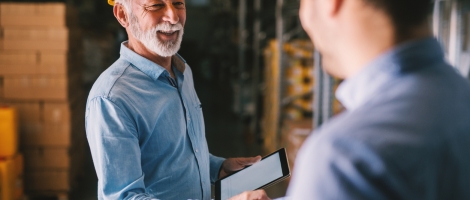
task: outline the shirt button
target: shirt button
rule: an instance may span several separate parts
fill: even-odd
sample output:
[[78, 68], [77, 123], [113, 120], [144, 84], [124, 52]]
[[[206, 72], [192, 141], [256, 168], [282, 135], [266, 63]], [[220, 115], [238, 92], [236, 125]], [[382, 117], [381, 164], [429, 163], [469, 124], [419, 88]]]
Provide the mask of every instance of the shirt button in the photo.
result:
[[196, 148], [195, 152], [198, 153], [198, 150]]
[[189, 121], [192, 119], [188, 118], [188, 122]]

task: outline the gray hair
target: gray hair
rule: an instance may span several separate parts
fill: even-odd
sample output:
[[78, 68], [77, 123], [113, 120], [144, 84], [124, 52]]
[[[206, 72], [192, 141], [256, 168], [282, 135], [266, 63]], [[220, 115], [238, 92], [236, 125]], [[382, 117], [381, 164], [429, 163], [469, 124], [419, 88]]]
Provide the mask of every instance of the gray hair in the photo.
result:
[[130, 14], [128, 15], [132, 14], [132, 0], [115, 0], [115, 4], [121, 4], [124, 8], [127, 14]]

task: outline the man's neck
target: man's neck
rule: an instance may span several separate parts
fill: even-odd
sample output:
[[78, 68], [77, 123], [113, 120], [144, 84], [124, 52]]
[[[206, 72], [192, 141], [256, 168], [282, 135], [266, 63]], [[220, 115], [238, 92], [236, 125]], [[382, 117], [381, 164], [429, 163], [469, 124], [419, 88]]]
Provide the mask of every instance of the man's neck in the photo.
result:
[[163, 57], [149, 50], [139, 41], [133, 38], [129, 37], [129, 41], [127, 45], [128, 48], [138, 54], [145, 58], [146, 58], [155, 63], [161, 66], [167, 70], [169, 72], [170, 76], [174, 78], [175, 76], [172, 69], [171, 64], [171, 57]]
[[345, 71], [346, 78], [353, 76], [360, 71], [375, 59], [384, 53], [402, 44], [407, 42], [424, 38], [432, 35], [428, 27], [423, 26], [415, 29], [409, 33], [406, 37], [402, 37], [398, 40], [395, 34], [388, 34], [388, 37], [382, 37], [387, 34], [367, 35], [369, 36], [353, 41], [354, 45], [348, 45], [353, 48], [348, 50], [349, 54], [344, 54], [343, 57], [347, 58], [341, 60], [344, 61], [340, 64], [344, 67]]

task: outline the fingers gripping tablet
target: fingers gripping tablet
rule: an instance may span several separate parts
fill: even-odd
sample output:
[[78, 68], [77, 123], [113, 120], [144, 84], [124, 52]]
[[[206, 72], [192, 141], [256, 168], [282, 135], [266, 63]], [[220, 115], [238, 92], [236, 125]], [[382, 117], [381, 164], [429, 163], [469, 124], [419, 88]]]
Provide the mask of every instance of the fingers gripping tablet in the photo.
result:
[[290, 176], [290, 171], [285, 149], [283, 148], [263, 158], [261, 161], [243, 169], [233, 174], [216, 181], [215, 186], [215, 200], [226, 200], [245, 191], [249, 191], [253, 190], [266, 188]]

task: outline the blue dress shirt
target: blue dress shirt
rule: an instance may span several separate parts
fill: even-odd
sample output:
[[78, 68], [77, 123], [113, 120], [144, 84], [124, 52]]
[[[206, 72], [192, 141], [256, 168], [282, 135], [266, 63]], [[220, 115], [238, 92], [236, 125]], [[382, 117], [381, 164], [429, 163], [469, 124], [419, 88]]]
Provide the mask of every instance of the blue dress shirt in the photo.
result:
[[209, 153], [205, 135], [205, 130], [201, 104], [195, 91], [191, 69], [179, 55], [172, 56], [172, 66], [177, 80], [174, 80], [164, 68], [128, 49], [125, 41], [121, 46], [121, 57], [110, 67], [100, 75], [90, 92], [87, 103], [86, 112], [86, 132], [94, 164], [98, 178], [98, 199], [137, 199], [141, 200], [152, 199], [194, 199], [207, 200], [211, 198], [211, 184], [217, 180], [220, 167], [224, 159], [213, 156]]
[[318, 129], [307, 140], [301, 149], [295, 164], [292, 181], [288, 191], [289, 199], [300, 200], [335, 199], [341, 200], [356, 199], [399, 199], [454, 200], [470, 199], [470, 84], [444, 61], [444, 55], [438, 42], [432, 38], [426, 38], [401, 45], [379, 57], [357, 74], [343, 82], [337, 92], [338, 99], [343, 103], [347, 110]]

